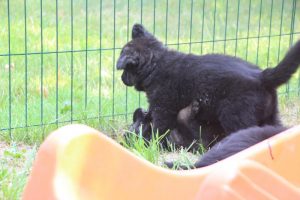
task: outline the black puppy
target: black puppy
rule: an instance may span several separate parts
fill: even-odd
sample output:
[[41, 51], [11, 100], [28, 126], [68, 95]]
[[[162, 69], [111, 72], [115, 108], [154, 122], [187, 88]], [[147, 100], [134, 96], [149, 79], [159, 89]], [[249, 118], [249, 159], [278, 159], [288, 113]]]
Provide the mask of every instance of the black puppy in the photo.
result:
[[152, 136], [151, 122], [152, 120], [151, 115], [149, 112], [145, 111], [141, 108], [137, 108], [139, 109], [136, 109], [133, 115], [133, 122], [130, 126], [129, 129], [129, 133], [125, 134], [125, 139], [127, 136], [127, 134], [129, 134], [133, 133], [138, 134], [142, 133], [142, 135], [145, 140], [146, 141], [150, 141], [150, 140]]
[[[191, 128], [195, 128], [199, 126], [197, 121], [195, 119], [196, 114], [198, 113], [199, 105], [198, 101], [193, 101], [191, 104], [179, 111], [177, 117], [177, 121], [178, 125], [176, 129], [171, 130], [167, 136], [168, 141], [176, 147], [190, 147], [191, 143], [195, 143], [194, 144], [191, 149], [195, 149], [198, 148], [198, 144], [195, 142], [193, 137], [191, 138], [185, 137], [180, 133], [189, 132]], [[152, 122], [151, 113], [143, 110], [144, 109], [139, 108], [134, 111], [133, 117], [133, 124], [129, 127], [129, 132], [138, 134], [142, 133], [143, 138], [147, 141], [151, 140], [152, 135], [151, 124]], [[127, 135], [126, 133], [125, 137], [126, 139]]]
[[[186, 167], [188, 166], [179, 166], [180, 169], [197, 168], [204, 167], [215, 163], [222, 160], [243, 150], [251, 146], [271, 137], [287, 129], [280, 126], [266, 126], [260, 127], [254, 126], [256, 127], [251, 127], [246, 129], [240, 130], [236, 132], [231, 134], [212, 147], [207, 153], [203, 154], [201, 158], [192, 166]], [[170, 168], [174, 167], [174, 162], [164, 162]]]
[[[224, 136], [223, 131], [221, 127], [215, 124], [203, 123], [199, 124], [197, 117], [201, 108], [201, 104], [202, 104], [201, 100], [194, 100], [191, 104], [184, 108], [180, 110], [177, 116], [177, 122], [176, 129], [173, 129], [170, 134], [168, 140], [172, 143], [185, 147], [190, 147], [191, 143], [192, 142], [196, 143], [192, 146], [192, 150], [200, 147], [197, 144], [201, 143], [205, 148], [209, 148], [215, 144], [215, 142], [223, 138]], [[209, 143], [205, 143], [202, 141], [209, 141]], [[193, 133], [191, 134], [184, 134], [186, 133]]]
[[[198, 122], [202, 127], [207, 124], [211, 124], [215, 127], [220, 127], [225, 134], [229, 134], [252, 126], [275, 125], [281, 124], [278, 117], [276, 88], [282, 84], [288, 81], [291, 76], [297, 69], [300, 62], [300, 41], [297, 42], [288, 52], [281, 62], [274, 68], [269, 68], [262, 71], [256, 66], [239, 58], [223, 55], [214, 54], [199, 56], [191, 54], [186, 54], [174, 51], [167, 48], [151, 34], [144, 29], [142, 25], [136, 24], [132, 30], [132, 40], [125, 45], [118, 60], [117, 65], [117, 70], [123, 70], [122, 79], [123, 83], [128, 86], [134, 86], [136, 90], [145, 92], [149, 103], [149, 111], [151, 113], [153, 128], [161, 133], [165, 133], [168, 129], [172, 130], [177, 128], [177, 115], [179, 111], [189, 105], [194, 98], [200, 101], [200, 109], [196, 117]], [[187, 137], [193, 137], [197, 138], [198, 130], [188, 133], [182, 133]], [[203, 134], [211, 134], [204, 132], [201, 137], [204, 143], [211, 143], [203, 140], [210, 137]]]

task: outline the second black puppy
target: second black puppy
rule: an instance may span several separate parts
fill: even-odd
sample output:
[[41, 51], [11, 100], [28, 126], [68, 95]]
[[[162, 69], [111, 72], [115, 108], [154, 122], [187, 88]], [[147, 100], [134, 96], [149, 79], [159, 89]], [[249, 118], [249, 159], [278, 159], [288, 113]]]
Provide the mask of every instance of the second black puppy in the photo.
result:
[[[178, 125], [176, 129], [170, 130], [167, 136], [168, 141], [176, 147], [190, 147], [191, 143], [195, 142], [190, 149], [192, 150], [198, 148], [198, 144], [194, 139], [196, 138], [183, 136], [182, 133], [191, 131], [189, 129], [198, 127], [198, 122], [196, 122], [195, 117], [198, 112], [199, 106], [199, 102], [195, 100], [191, 104], [179, 111], [177, 117], [177, 121]], [[138, 134], [142, 134], [143, 138], [148, 142], [152, 136], [151, 124], [152, 122], [151, 113], [144, 110], [140, 108], [135, 110], [133, 117], [133, 122], [129, 129], [129, 134], [133, 133]], [[167, 143], [164, 143], [164, 144], [166, 148]], [[127, 136], [125, 134], [125, 139]]]
[[142, 134], [143, 138], [147, 141], [146, 142], [150, 141], [151, 137], [152, 137], [151, 122], [152, 121], [151, 114], [141, 108], [137, 108], [139, 109], [136, 109], [133, 115], [133, 122], [130, 126], [129, 129], [129, 133], [126, 133], [125, 135], [125, 139], [127, 138], [127, 134], [135, 133], [136, 134]]
[[[274, 68], [270, 68], [263, 70], [252, 64], [241, 59], [229, 56], [216, 54], [205, 55], [199, 56], [191, 54], [186, 54], [171, 50], [167, 48], [151, 34], [144, 29], [142, 25], [136, 24], [132, 30], [132, 40], [123, 47], [122, 51], [117, 63], [117, 70], [123, 70], [122, 79], [123, 83], [128, 86], [133, 86], [139, 91], [145, 91], [149, 104], [149, 111], [152, 117], [153, 129], [157, 130], [161, 133], [165, 133], [168, 129], [172, 130], [177, 128], [177, 115], [179, 111], [189, 105], [195, 98], [201, 102], [199, 112], [196, 117], [199, 125], [212, 124], [217, 127], [221, 127], [226, 135], [252, 126], [275, 125], [280, 124], [277, 112], [277, 99], [276, 88], [289, 80], [291, 76], [297, 69], [300, 62], [300, 41], [297, 42], [288, 52], [280, 63]], [[188, 135], [189, 134], [197, 139], [198, 129], [190, 133], [182, 133]], [[202, 135], [204, 144], [211, 143], [203, 139], [208, 138]]]

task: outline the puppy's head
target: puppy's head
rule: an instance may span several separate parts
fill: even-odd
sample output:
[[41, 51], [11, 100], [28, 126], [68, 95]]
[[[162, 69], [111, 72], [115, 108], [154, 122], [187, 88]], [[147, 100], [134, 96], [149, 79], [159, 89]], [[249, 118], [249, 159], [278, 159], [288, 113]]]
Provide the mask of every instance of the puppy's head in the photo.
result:
[[125, 45], [122, 50], [117, 63], [117, 70], [123, 70], [122, 79], [123, 83], [128, 86], [135, 86], [136, 90], [143, 91], [143, 82], [149, 75], [153, 70], [152, 60], [153, 58], [163, 46], [159, 41], [140, 24], [135, 24], [132, 29], [132, 40]]
[[151, 114], [148, 112], [147, 112], [140, 108], [139, 108], [137, 109], [136, 109], [133, 115], [133, 122], [130, 127], [128, 131], [132, 133], [139, 134], [141, 130], [142, 131], [142, 135], [144, 138], [145, 139], [149, 141], [151, 138], [151, 120], [152, 122]]
[[137, 109], [136, 109], [133, 115], [133, 122], [130, 127], [129, 130], [130, 132], [134, 132], [138, 134], [139, 132], [139, 130], [141, 126], [142, 125], [146, 123], [151, 123], [149, 122], [151, 121], [147, 122], [146, 117], [147, 119], [147, 114], [148, 114], [147, 112], [140, 108], [139, 108]]

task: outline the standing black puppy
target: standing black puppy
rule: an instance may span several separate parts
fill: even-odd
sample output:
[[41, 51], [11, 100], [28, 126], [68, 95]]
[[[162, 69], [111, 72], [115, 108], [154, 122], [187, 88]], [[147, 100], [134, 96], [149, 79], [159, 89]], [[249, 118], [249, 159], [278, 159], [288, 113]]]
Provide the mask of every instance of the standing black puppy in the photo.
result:
[[[198, 124], [214, 124], [221, 127], [226, 135], [241, 129], [253, 126], [273, 125], [280, 124], [277, 114], [277, 99], [276, 88], [282, 84], [288, 81], [291, 76], [297, 69], [300, 62], [300, 41], [297, 42], [288, 52], [281, 62], [274, 68], [269, 68], [262, 71], [256, 66], [241, 59], [229, 56], [214, 54], [199, 56], [191, 54], [186, 54], [171, 50], [167, 48], [152, 35], [141, 26], [143, 25], [135, 24], [132, 30], [132, 40], [125, 45], [118, 60], [117, 65], [117, 70], [123, 70], [122, 79], [123, 83], [128, 86], [133, 86], [139, 91], [144, 91], [147, 96], [154, 130], [163, 133], [169, 129], [175, 129], [177, 125], [176, 119], [178, 112], [191, 103], [193, 99], [198, 99], [201, 103], [199, 113], [197, 117]], [[194, 133], [183, 133], [186, 134], [196, 134]], [[208, 143], [211, 141], [202, 141]]]

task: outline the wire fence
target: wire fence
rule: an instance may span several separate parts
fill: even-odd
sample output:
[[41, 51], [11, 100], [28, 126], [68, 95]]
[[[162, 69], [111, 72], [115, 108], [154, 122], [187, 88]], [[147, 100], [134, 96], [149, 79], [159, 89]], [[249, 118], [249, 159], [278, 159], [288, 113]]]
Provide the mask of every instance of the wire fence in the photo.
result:
[[[121, 48], [131, 38], [131, 28], [134, 23], [141, 23], [159, 39], [171, 48], [184, 52], [199, 54], [212, 53], [224, 53], [243, 58], [264, 68], [275, 66], [289, 47], [300, 36], [300, 4], [298, 0], [177, 0], [148, 1], [140, 0], [67, 0], [62, 1], [44, 0], [0, 0], [0, 137], [11, 139], [20, 139], [34, 141], [38, 138], [43, 138], [44, 134], [61, 125], [76, 122], [81, 122], [96, 126], [110, 119], [114, 119], [117, 123], [128, 120], [134, 110], [138, 107], [147, 107], [147, 103], [143, 93], [139, 94], [131, 88], [126, 88], [120, 80], [120, 72], [115, 70], [115, 64]], [[281, 87], [279, 92], [289, 98], [299, 95], [300, 81], [297, 73], [286, 86]]]

